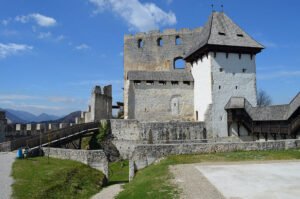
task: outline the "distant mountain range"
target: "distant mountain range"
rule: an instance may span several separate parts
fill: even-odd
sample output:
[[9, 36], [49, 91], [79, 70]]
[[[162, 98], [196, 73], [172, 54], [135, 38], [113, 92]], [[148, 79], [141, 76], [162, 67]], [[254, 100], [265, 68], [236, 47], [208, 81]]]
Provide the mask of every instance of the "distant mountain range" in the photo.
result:
[[6, 112], [6, 119], [7, 117], [9, 123], [26, 123], [45, 122], [62, 123], [74, 123], [75, 121], [75, 117], [76, 117], [80, 116], [81, 112], [79, 111], [73, 112], [63, 117], [55, 116], [56, 115], [51, 115], [44, 113], [43, 113], [39, 115], [35, 115], [31, 113], [24, 111], [15, 110], [11, 109], [1, 109], [0, 107], [0, 110], [2, 110]]

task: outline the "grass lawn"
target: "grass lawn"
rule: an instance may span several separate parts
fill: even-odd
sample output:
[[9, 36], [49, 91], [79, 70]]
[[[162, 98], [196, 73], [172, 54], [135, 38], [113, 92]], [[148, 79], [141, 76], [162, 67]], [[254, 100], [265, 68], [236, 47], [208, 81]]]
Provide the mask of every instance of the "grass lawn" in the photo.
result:
[[127, 183], [129, 178], [129, 164], [128, 160], [124, 160], [126, 161], [122, 161], [109, 163], [109, 185], [120, 183]]
[[83, 199], [87, 199], [99, 192], [103, 184], [104, 175], [99, 171], [81, 163], [69, 160], [64, 160], [49, 158], [49, 164], [47, 157], [38, 157], [36, 158], [32, 158], [20, 160], [16, 160], [13, 165], [12, 175], [15, 181], [13, 185], [13, 198], [26, 199], [39, 199], [37, 198], [46, 199], [58, 199], [62, 198]]
[[260, 151], [238, 152], [222, 153], [210, 154], [188, 155], [182, 155], [170, 156], [159, 163], [150, 166], [137, 172], [135, 178], [129, 183], [124, 186], [125, 190], [120, 193], [117, 197], [117, 199], [154, 199], [163, 199], [178, 198], [179, 194], [175, 186], [170, 183], [172, 176], [168, 169], [169, 165], [182, 164], [194, 163], [209, 162], [215, 162], [238, 161], [247, 161], [254, 160], [252, 161], [271, 160], [285, 160], [300, 159], [300, 150], [282, 150], [280, 151]]

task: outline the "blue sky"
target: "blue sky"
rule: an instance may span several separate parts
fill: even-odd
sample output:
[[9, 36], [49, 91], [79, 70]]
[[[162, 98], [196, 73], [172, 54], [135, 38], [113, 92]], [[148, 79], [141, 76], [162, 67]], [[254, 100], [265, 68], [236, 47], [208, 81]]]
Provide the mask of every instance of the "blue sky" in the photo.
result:
[[0, 107], [29, 111], [36, 114], [44, 112], [57, 115], [63, 115], [73, 111], [86, 109], [92, 87], [97, 84], [103, 85], [112, 84], [114, 101], [122, 101], [123, 73], [123, 35], [154, 29], [177, 28], [195, 28], [204, 25], [211, 11], [210, 5], [214, 2], [216, 10], [220, 10], [220, 5], [224, 4], [225, 13], [247, 32], [267, 48], [257, 56], [257, 85], [271, 96], [274, 104], [287, 103], [300, 91], [300, 22], [300, 0], [245, 0], [241, 1], [231, 0], [158, 0], [154, 1], [146, 0], [26, 0], [1, 0], [0, 5]]

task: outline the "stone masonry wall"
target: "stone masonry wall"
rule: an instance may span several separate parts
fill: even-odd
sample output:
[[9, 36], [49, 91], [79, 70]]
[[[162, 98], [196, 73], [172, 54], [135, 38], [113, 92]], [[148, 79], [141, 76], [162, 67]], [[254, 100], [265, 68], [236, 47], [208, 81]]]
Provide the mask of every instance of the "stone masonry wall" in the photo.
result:
[[[125, 119], [127, 119], [128, 113], [128, 97], [129, 83], [127, 80], [127, 72], [132, 70], [147, 71], [167, 71], [174, 70], [174, 60], [177, 58], [182, 58], [188, 53], [191, 48], [197, 41], [200, 35], [201, 27], [193, 30], [186, 29], [182, 29], [178, 31], [171, 29], [164, 30], [163, 32], [156, 31], [152, 31], [148, 33], [139, 33], [135, 35], [125, 35], [124, 38], [124, 113]], [[180, 44], [176, 45], [176, 38], [180, 38], [178, 39], [181, 40]], [[143, 42], [143, 44], [139, 49], [138, 44], [139, 40]], [[190, 70], [190, 65], [186, 64], [186, 70]], [[160, 38], [162, 45], [158, 45], [158, 41]]]
[[122, 120], [110, 119], [111, 132], [113, 137], [113, 142], [119, 151], [123, 159], [129, 158], [134, 149], [135, 146], [139, 144], [156, 143], [167, 143], [187, 141], [195, 141], [199, 140], [206, 139], [206, 134], [205, 127], [204, 123], [200, 122], [144, 122], [140, 122], [136, 120]]
[[[154, 81], [153, 85], [147, 85], [146, 81], [142, 81], [139, 85], [135, 85], [131, 86], [129, 93], [130, 97], [128, 119], [137, 119], [141, 121], [169, 121], [173, 120], [190, 121], [194, 121], [194, 97], [193, 82], [189, 82], [189, 84], [185, 84], [179, 80], [178, 85], [172, 85], [170, 81], [167, 81], [165, 85], [159, 84], [159, 81]], [[134, 84], [132, 80], [130, 84]]]
[[53, 148], [49, 148], [45, 147], [43, 149], [45, 156], [48, 156], [56, 158], [74, 160], [88, 165], [103, 172], [103, 173], [107, 178], [108, 180], [108, 161], [105, 154], [103, 150], [81, 150], [71, 149]]
[[196, 143], [174, 144], [150, 144], [138, 145], [136, 146], [132, 155], [130, 158], [129, 178], [132, 179], [136, 170], [139, 170], [151, 164], [158, 159], [170, 155], [189, 154], [210, 153], [221, 152], [244, 151], [267, 150], [282, 150], [289, 149], [300, 148], [300, 140], [282, 140], [278, 141], [256, 142], [223, 143]]

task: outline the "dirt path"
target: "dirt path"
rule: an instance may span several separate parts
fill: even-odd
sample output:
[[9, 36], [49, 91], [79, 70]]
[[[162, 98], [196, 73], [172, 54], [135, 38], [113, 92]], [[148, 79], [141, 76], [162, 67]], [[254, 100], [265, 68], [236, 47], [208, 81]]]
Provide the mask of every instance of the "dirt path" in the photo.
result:
[[92, 197], [91, 199], [114, 199], [118, 194], [120, 192], [123, 190], [122, 186], [124, 184], [114, 184], [116, 185], [112, 185], [107, 187], [102, 190], [97, 194]]
[[175, 180], [174, 178], [174, 183], [178, 185], [182, 192], [180, 199], [206, 199], [210, 198], [217, 199], [224, 199], [224, 197], [197, 169], [194, 164], [188, 164], [186, 165], [178, 165], [172, 166], [170, 167], [170, 171], [174, 174]]
[[14, 161], [16, 156], [15, 153], [7, 152], [9, 153], [4, 152], [0, 152], [0, 199], [9, 199], [11, 195], [12, 191], [11, 186], [13, 182], [13, 178], [9, 175], [11, 175], [12, 165]]

